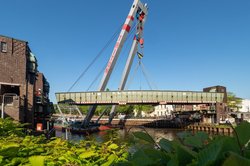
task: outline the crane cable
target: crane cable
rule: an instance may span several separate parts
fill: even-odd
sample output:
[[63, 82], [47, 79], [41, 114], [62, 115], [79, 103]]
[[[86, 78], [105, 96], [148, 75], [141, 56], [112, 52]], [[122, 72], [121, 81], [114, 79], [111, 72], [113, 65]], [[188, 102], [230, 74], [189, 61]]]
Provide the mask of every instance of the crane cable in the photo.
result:
[[[107, 65], [108, 61], [102, 68], [94, 79], [91, 83], [89, 87], [88, 86], [87, 91], [89, 91], [97, 80], [99, 79], [101, 75], [103, 70], [104, 70]], [[129, 37], [127, 37], [125, 42], [129, 40], [128, 39], [132, 38], [131, 37], [131, 33], [132, 35], [135, 30], [136, 25], [133, 25], [133, 26], [128, 36]], [[126, 50], [126, 49], [128, 45], [127, 42], [124, 50]]]
[[[149, 75], [146, 71], [145, 66], [142, 62], [140, 58], [139, 59], [139, 60], [136, 67], [135, 68], [133, 75], [131, 76], [126, 87], [126, 89], [128, 89], [134, 79], [137, 72], [139, 68], [140, 67], [142, 71], [142, 73], [145, 78], [148, 85], [151, 91], [153, 88], [154, 87], [155, 87], [157, 91], [158, 88], [156, 84], [152, 81], [150, 81], [149, 76]], [[141, 89], [141, 76], [140, 79], [140, 84], [139, 82], [140, 86], [140, 91]]]
[[91, 83], [89, 87], [88, 87], [86, 91], [89, 91], [90, 89], [99, 78], [101, 75], [107, 64], [105, 64], [101, 70], [100, 70], [98, 74], [95, 78]]
[[141, 68], [144, 76], [151, 90], [152, 90], [152, 87], [156, 87], [154, 88], [158, 89], [157, 85], [152, 81], [150, 81], [150, 79], [148, 78], [150, 78], [147, 72], [146, 71], [144, 64], [141, 62]]
[[127, 86], [126, 84], [126, 89], [127, 91], [129, 87], [134, 79], [137, 72], [139, 68], [140, 64], [141, 63], [138, 63], [132, 75], [129, 80]]
[[99, 52], [95, 57], [85, 69], [80, 75], [70, 88], [68, 90], [69, 93], [72, 89], [77, 83], [85, 74], [89, 69], [97, 60], [101, 55], [108, 47], [111, 43], [118, 35], [122, 26], [123, 25], [121, 25], [112, 36], [110, 39]]
[[142, 75], [143, 74], [150, 89], [151, 91], [152, 89], [152, 85], [148, 78], [148, 77], [144, 70], [143, 65], [141, 62]]

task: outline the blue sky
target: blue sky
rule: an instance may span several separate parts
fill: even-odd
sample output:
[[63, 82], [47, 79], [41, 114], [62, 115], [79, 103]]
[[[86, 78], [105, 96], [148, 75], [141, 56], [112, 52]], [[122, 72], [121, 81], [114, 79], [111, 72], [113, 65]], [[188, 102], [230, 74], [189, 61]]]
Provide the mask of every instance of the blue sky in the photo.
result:
[[[200, 90], [204, 87], [216, 85], [222, 85], [227, 87], [229, 91], [234, 92], [238, 97], [250, 98], [250, 0], [143, 0], [149, 5], [149, 13], [144, 32], [145, 41], [143, 62], [150, 80], [156, 85], [153, 89], [174, 90]], [[51, 85], [51, 100], [55, 101], [54, 93], [60, 91], [67, 91], [77, 78], [102, 48], [117, 29], [125, 20], [133, 1], [129, 0], [74, 0], [42, 0], [38, 1], [30, 0], [21, 1], [17, 0], [0, 0], [1, 8], [0, 34], [28, 41], [31, 49], [38, 59], [39, 70], [44, 73]], [[108, 60], [115, 43], [114, 41], [81, 80], [77, 84], [71, 91], [85, 91]], [[123, 50], [108, 85], [109, 89], [117, 89], [120, 81], [122, 72], [131, 43], [130, 37]], [[150, 89], [140, 68], [128, 89]], [[99, 84], [100, 77], [90, 90], [96, 90]], [[136, 57], [131, 72], [133, 73], [138, 62]]]

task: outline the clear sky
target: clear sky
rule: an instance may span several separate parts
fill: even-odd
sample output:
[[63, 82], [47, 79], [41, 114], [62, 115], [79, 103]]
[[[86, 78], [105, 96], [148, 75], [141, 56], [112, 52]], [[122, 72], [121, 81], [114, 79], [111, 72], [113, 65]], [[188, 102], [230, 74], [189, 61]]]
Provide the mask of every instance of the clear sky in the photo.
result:
[[[154, 89], [173, 90], [201, 90], [206, 86], [221, 85], [226, 86], [228, 90], [243, 98], [250, 98], [250, 0], [143, 0], [148, 3], [149, 11], [144, 33], [145, 42], [143, 63], [146, 69], [149, 79], [155, 84]], [[1, 15], [0, 28], [0, 34], [28, 41], [31, 49], [38, 59], [39, 71], [43, 72], [50, 83], [51, 89], [51, 100], [55, 101], [54, 92], [67, 91], [77, 78], [98, 53], [125, 20], [132, 4], [133, 0], [41, 0], [0, 0], [0, 11]], [[89, 86], [108, 60], [114, 46], [115, 42], [112, 42], [109, 48], [105, 51], [94, 65], [71, 91], [86, 91]], [[122, 72], [131, 43], [129, 38], [119, 58], [115, 69], [108, 85], [109, 89], [117, 89], [120, 81]], [[149, 89], [149, 88], [140, 68], [130, 84], [129, 89]], [[134, 73], [138, 60], [136, 56], [131, 72]], [[100, 77], [91, 89], [96, 90], [100, 81]]]

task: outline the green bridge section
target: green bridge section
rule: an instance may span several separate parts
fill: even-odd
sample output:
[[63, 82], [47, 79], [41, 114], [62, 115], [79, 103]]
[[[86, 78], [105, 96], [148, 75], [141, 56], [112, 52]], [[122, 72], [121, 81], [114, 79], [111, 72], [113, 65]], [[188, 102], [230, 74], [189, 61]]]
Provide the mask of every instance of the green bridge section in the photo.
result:
[[187, 91], [160, 91], [150, 90], [144, 91], [138, 90], [134, 91], [128, 90], [130, 91], [107, 91], [103, 92], [99, 91], [85, 92], [60, 92], [56, 93], [56, 98], [58, 103], [66, 102], [71, 104], [88, 105], [92, 105], [94, 104], [105, 105], [109, 104], [112, 105], [139, 104], [199, 104], [203, 103], [206, 104], [219, 103], [223, 103], [225, 95], [224, 93], [212, 92]]

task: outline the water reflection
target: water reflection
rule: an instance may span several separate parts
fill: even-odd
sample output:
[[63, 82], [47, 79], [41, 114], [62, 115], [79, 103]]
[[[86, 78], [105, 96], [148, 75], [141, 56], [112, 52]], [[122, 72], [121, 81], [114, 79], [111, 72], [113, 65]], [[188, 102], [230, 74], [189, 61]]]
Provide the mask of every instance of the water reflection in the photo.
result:
[[[157, 142], [162, 138], [164, 138], [168, 140], [172, 140], [176, 138], [178, 136], [176, 135], [179, 131], [180, 132], [184, 130], [172, 129], [166, 129], [144, 128], [133, 127], [131, 128], [127, 128], [118, 130], [104, 131], [94, 133], [88, 136], [68, 133], [68, 140], [72, 141], [73, 142], [78, 142], [82, 140], [94, 140], [98, 142], [104, 142], [109, 140], [112, 139], [113, 136], [118, 138], [121, 141], [129, 142], [132, 132], [139, 131], [147, 131]], [[57, 131], [56, 132], [56, 137], [60, 137], [64, 139], [65, 139], [66, 134], [65, 132]]]

